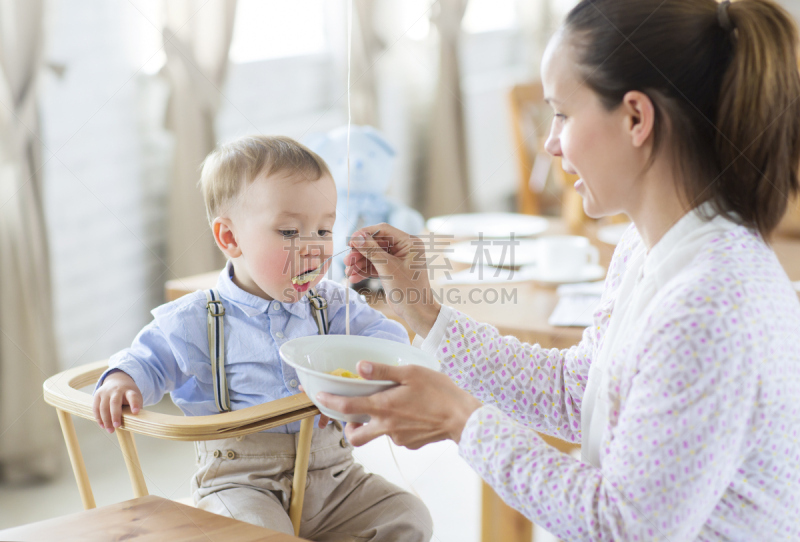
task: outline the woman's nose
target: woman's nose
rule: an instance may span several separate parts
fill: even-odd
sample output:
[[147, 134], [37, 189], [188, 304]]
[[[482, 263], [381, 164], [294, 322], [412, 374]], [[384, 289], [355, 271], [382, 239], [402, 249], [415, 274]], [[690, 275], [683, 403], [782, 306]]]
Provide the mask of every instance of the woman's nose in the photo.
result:
[[560, 140], [551, 128], [551, 130], [547, 139], [544, 146], [546, 152], [550, 154], [555, 157], [561, 156]]

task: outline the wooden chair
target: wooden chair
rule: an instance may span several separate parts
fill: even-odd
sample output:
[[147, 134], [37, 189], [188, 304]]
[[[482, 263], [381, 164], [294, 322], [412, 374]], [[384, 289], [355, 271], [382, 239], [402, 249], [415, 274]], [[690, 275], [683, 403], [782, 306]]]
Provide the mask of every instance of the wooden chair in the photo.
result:
[[[142, 409], [137, 415], [131, 414], [129, 407], [123, 407], [123, 422], [116, 432], [133, 488], [134, 497], [148, 496], [148, 492], [132, 433], [170, 440], [189, 441], [215, 440], [250, 434], [296, 421], [301, 421], [289, 514], [296, 534], [299, 530], [303, 504], [314, 417], [319, 411], [303, 392], [286, 398], [240, 410], [213, 415], [188, 417], [163, 414]], [[72, 414], [93, 421], [92, 395], [80, 389], [95, 384], [108, 365], [107, 361], [100, 361], [64, 371], [46, 380], [43, 386], [45, 401], [56, 409], [83, 504], [85, 509], [96, 508], [95, 502], [73, 423]]]
[[[518, 212], [526, 214], [540, 214], [547, 210], [546, 198], [555, 199], [560, 203], [558, 211], [566, 221], [570, 231], [579, 231], [588, 218], [583, 212], [581, 197], [570, 188], [578, 178], [563, 171], [559, 159], [553, 159], [543, 148], [549, 132], [553, 113], [544, 100], [543, 88], [540, 82], [531, 82], [513, 86], [509, 94], [509, 101], [513, 140], [517, 150], [518, 179]], [[549, 194], [545, 191], [549, 180], [553, 181], [549, 191], [555, 190], [555, 194]]]

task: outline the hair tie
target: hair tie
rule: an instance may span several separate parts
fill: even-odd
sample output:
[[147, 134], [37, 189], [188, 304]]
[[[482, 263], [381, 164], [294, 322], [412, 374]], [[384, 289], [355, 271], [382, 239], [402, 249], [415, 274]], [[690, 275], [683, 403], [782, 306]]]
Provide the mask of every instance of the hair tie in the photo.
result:
[[728, 8], [730, 4], [730, 0], [724, 0], [718, 4], [717, 14], [718, 18], [718, 22], [721, 28], [729, 33], [731, 31], [732, 27], [728, 12]]

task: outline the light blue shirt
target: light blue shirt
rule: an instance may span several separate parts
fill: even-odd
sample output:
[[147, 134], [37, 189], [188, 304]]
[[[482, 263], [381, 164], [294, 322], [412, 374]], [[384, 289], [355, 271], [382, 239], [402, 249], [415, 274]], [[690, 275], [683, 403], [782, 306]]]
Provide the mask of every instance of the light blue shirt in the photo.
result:
[[[238, 410], [299, 393], [299, 380], [295, 370], [279, 358], [279, 347], [293, 338], [319, 334], [307, 297], [296, 303], [269, 301], [245, 292], [231, 281], [232, 267], [230, 261], [220, 275], [216, 287], [224, 303], [225, 369], [232, 411]], [[187, 416], [216, 414], [208, 341], [206, 297], [204, 291], [198, 291], [152, 310], [154, 320], [142, 329], [130, 347], [112, 356], [107, 370], [98, 382], [98, 388], [111, 370], [118, 369], [130, 375], [140, 390], [145, 405], [155, 404], [169, 391], [173, 401]], [[367, 304], [363, 297], [351, 290], [350, 295], [350, 334], [370, 336], [408, 343], [408, 335], [402, 325], [385, 317]], [[323, 279], [316, 288], [317, 293], [327, 299], [329, 334], [345, 334], [345, 288], [333, 281]], [[299, 421], [267, 431], [285, 433], [299, 432]]]

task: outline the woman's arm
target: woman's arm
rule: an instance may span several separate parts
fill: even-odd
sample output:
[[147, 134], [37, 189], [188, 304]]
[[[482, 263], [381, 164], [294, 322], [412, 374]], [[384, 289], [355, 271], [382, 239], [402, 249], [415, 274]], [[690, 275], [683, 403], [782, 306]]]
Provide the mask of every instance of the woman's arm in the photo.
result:
[[547, 349], [520, 341], [512, 336], [502, 336], [495, 327], [477, 322], [450, 308], [443, 307], [438, 319], [421, 347], [435, 356], [439, 360], [441, 368], [460, 388], [467, 391], [486, 405], [491, 405], [512, 416], [520, 422], [539, 431], [572, 442], [579, 442], [581, 438], [580, 409], [596, 338], [607, 326], [609, 309], [598, 310], [594, 317], [595, 324], [586, 330], [580, 343], [568, 350]]

